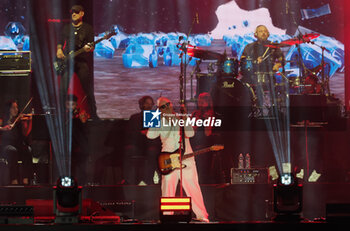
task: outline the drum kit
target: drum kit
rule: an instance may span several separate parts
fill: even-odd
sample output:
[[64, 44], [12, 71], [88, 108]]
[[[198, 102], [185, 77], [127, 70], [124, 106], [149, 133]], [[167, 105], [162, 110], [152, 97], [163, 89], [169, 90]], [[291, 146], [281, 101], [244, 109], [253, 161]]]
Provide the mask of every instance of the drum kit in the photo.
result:
[[[252, 82], [251, 80], [255, 73], [255, 61], [249, 57], [242, 57], [240, 61], [236, 58], [228, 57], [225, 52], [224, 54], [195, 47], [190, 47], [188, 51], [189, 56], [200, 59], [200, 60], [217, 61], [213, 63], [209, 63], [208, 68], [208, 73], [200, 73], [200, 69], [196, 67], [196, 71], [197, 81], [197, 95], [203, 91], [207, 91], [214, 88], [213, 87], [222, 89], [224, 91], [230, 88], [230, 92], [229, 94], [233, 99], [233, 101], [238, 101], [242, 93], [242, 88], [246, 88], [246, 93], [248, 91], [252, 102], [255, 98], [254, 92], [252, 89]], [[321, 64], [311, 69], [306, 68], [301, 57], [300, 48], [299, 44], [308, 43], [314, 44], [314, 42], [310, 41], [320, 36], [320, 34], [314, 33], [309, 33], [297, 37], [282, 41], [278, 43], [274, 42], [266, 45], [265, 46], [269, 48], [281, 48], [296, 45], [298, 48], [300, 60], [286, 61], [295, 64], [299, 67], [300, 72], [299, 76], [287, 77], [290, 72], [287, 71], [279, 73], [284, 78], [288, 80], [290, 93], [303, 94], [320, 94], [324, 93], [324, 86], [329, 82], [324, 79], [324, 58], [323, 56]], [[201, 81], [202, 77], [207, 77], [207, 81]], [[212, 86], [205, 86], [198, 86], [206, 83]], [[276, 88], [282, 84], [280, 83], [275, 83]], [[318, 76], [323, 76], [320, 80]], [[326, 48], [321, 47], [323, 51]], [[212, 80], [213, 77], [217, 79]]]

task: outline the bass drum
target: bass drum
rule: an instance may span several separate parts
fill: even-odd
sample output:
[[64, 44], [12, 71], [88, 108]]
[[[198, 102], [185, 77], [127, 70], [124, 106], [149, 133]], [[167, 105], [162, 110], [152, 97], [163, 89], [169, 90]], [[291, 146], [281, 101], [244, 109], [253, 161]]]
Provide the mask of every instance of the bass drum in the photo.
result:
[[254, 93], [248, 85], [233, 77], [228, 77], [222, 76], [218, 78], [216, 84], [212, 87], [211, 93], [213, 100], [214, 109], [218, 114], [229, 115], [235, 115], [239, 117], [247, 117], [251, 112], [253, 103]]

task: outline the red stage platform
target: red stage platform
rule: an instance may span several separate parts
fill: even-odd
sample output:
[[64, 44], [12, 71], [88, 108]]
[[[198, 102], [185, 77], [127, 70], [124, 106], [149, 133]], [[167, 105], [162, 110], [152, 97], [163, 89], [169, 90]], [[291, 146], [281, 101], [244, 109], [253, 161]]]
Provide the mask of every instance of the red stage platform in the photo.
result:
[[[241, 184], [227, 185], [201, 185], [206, 206], [212, 222], [225, 223], [238, 223], [238, 226], [244, 227], [248, 224], [254, 226], [265, 225], [268, 227], [272, 218], [274, 217], [272, 199], [272, 184]], [[82, 214], [84, 216], [95, 216], [97, 211], [102, 215], [116, 215], [121, 217], [121, 223], [152, 224], [156, 224], [159, 219], [159, 209], [160, 188], [158, 184], [151, 186], [89, 186], [83, 188], [83, 196], [84, 200]], [[350, 191], [350, 183], [305, 183], [303, 190], [303, 211], [301, 215], [306, 223], [323, 220], [326, 216], [326, 203], [350, 203], [350, 199], [348, 195]], [[29, 205], [34, 206], [34, 214], [36, 222], [50, 222], [49, 218], [53, 216], [52, 203], [52, 196], [53, 194], [51, 186], [6, 186], [0, 188], [0, 203], [10, 205]]]

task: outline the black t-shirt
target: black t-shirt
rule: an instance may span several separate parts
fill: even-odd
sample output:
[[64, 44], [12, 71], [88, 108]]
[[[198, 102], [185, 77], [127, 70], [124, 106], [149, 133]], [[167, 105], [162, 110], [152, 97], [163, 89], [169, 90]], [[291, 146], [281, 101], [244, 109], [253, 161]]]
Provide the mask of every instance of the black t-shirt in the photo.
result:
[[[85, 46], [85, 45], [94, 41], [94, 36], [93, 29], [89, 24], [85, 23], [84, 23], [78, 27], [74, 27], [71, 23], [66, 25], [65, 25], [62, 31], [62, 33], [58, 44], [62, 45], [63, 50], [65, 54], [67, 54], [72, 51], [76, 51], [80, 49]], [[77, 61], [87, 61], [90, 54], [91, 56], [92, 54], [91, 52], [85, 53], [87, 52], [83, 52], [83, 53], [75, 57], [76, 62]]]
[[[11, 145], [15, 147], [19, 147], [24, 144], [25, 138], [25, 137], [22, 132], [22, 125], [21, 121], [20, 121], [16, 123], [16, 124], [11, 130], [7, 131], [2, 131], [1, 134], [1, 140], [0, 145], [3, 147], [9, 145]], [[3, 123], [2, 127], [3, 126], [5, 126], [9, 124], [10, 123]]]
[[[283, 54], [281, 50], [278, 48], [269, 48], [265, 45], [271, 44], [271, 41], [267, 41], [263, 42], [255, 41], [255, 42], [248, 44], [245, 48], [242, 54], [242, 58], [244, 57], [249, 58], [253, 60], [253, 63], [254, 72], [273, 72], [272, 68], [274, 65], [276, 60], [280, 58], [283, 58]], [[268, 57], [260, 64], [254, 63], [254, 61], [257, 61], [258, 57], [264, 56], [265, 51], [266, 53], [264, 57]]]

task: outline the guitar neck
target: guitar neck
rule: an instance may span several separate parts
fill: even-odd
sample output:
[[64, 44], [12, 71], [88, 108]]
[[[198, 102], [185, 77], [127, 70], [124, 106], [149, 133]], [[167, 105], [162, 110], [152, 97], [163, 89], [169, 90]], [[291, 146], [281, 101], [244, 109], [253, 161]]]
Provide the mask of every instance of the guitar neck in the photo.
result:
[[191, 157], [205, 153], [210, 151], [211, 149], [211, 147], [207, 147], [209, 148], [205, 148], [194, 152], [189, 154], [184, 155], [182, 158], [184, 160]]
[[[80, 49], [74, 52], [69, 55], [69, 58], [73, 58], [85, 52], [84, 48], [80, 48]], [[105, 37], [103, 37], [89, 44], [92, 46], [94, 46], [99, 43], [105, 39]]]

